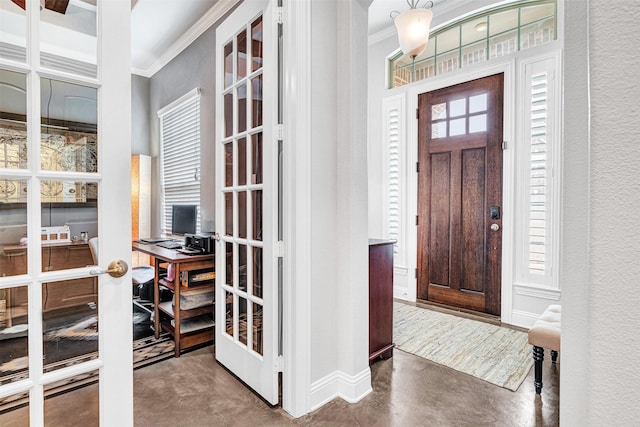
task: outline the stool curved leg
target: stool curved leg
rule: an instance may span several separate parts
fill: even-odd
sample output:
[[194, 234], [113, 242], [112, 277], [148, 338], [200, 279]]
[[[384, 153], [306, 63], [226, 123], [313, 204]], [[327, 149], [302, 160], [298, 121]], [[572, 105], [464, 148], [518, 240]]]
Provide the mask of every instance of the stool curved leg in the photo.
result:
[[533, 354], [535, 373], [534, 383], [536, 392], [537, 395], [541, 394], [542, 386], [543, 386], [542, 381], [542, 369], [544, 357], [544, 348], [537, 346], [533, 346]]

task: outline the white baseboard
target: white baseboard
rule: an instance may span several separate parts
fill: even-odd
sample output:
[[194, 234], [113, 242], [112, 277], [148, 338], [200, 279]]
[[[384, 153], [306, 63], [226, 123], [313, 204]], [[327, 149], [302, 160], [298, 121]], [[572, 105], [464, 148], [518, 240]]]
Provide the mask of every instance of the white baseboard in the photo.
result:
[[371, 372], [368, 367], [355, 376], [350, 376], [340, 371], [336, 371], [315, 382], [311, 385], [310, 396], [310, 411], [316, 410], [337, 397], [341, 398], [350, 403], [355, 403], [359, 401], [367, 395], [372, 392], [371, 383]]
[[408, 290], [406, 287], [394, 286], [393, 291], [393, 296], [394, 298], [408, 301], [409, 300], [408, 295]]
[[526, 328], [530, 328], [538, 318], [539, 316], [538, 314], [517, 310], [513, 310], [512, 313], [511, 324], [515, 326]]

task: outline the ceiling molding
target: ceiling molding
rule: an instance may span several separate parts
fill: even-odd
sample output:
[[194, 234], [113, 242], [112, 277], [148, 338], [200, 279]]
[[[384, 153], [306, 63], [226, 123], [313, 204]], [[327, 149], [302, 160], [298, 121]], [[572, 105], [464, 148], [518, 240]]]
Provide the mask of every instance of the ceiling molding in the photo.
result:
[[131, 73], [137, 75], [150, 78], [184, 50], [201, 35], [242, 0], [218, 0], [212, 8], [207, 11], [189, 30], [173, 43], [167, 51], [156, 61], [146, 69], [132, 68]]
[[389, 26], [373, 34], [368, 37], [368, 45], [371, 46], [380, 42], [396, 35], [395, 27], [391, 21]]

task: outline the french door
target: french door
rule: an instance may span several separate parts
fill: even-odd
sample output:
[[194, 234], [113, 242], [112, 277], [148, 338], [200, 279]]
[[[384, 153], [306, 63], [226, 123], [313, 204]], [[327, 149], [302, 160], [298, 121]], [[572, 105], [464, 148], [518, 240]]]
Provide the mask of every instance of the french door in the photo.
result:
[[273, 405], [278, 402], [277, 360], [278, 318], [277, 260], [273, 245], [277, 239], [276, 173], [277, 165], [275, 145], [273, 140], [277, 106], [276, 47], [271, 3], [267, 1], [244, 1], [216, 31], [217, 88], [216, 195], [216, 221], [219, 240], [216, 247], [216, 359]]
[[[131, 275], [126, 272], [119, 277], [103, 274], [112, 260], [121, 260], [113, 266], [117, 276], [130, 261], [130, 75], [130, 0], [118, 0], [71, 3], [65, 8], [58, 2], [26, 1], [0, 1], [0, 419], [0, 425], [110, 425], [127, 426], [133, 424]], [[75, 393], [64, 402], [75, 402], [75, 407], [59, 404], [59, 393]]]

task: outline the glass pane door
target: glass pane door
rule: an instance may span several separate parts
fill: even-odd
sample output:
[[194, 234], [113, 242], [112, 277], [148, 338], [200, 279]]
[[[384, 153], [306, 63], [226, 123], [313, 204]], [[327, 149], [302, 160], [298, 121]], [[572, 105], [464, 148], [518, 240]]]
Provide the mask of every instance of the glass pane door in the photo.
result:
[[271, 41], [269, 13], [265, 2], [252, 2], [241, 5], [218, 29], [216, 37], [218, 41], [217, 52], [221, 66], [218, 83], [220, 124], [217, 152], [218, 176], [216, 187], [218, 194], [217, 224], [220, 241], [217, 248], [216, 358], [270, 402], [277, 403], [277, 381], [273, 366], [275, 330], [273, 326], [276, 301], [274, 294], [272, 237], [274, 228], [272, 222], [271, 201], [274, 195], [271, 172], [273, 163], [270, 137], [270, 121], [272, 117], [265, 101], [271, 102], [275, 87], [265, 87], [275, 62], [268, 55]]
[[[0, 405], [0, 425], [107, 425], [132, 425], [131, 304], [130, 274], [117, 279], [97, 273], [117, 256], [130, 264], [129, 211], [121, 207], [130, 204], [129, 186], [130, 114], [121, 104], [128, 104], [130, 75], [128, 46], [129, 34], [123, 31], [120, 19], [129, 23], [130, 1], [91, 2], [80, 8], [76, 2], [25, 1], [1, 1], [0, 10]], [[57, 396], [74, 390], [78, 409], [58, 404]], [[123, 233], [106, 233], [122, 229]]]

